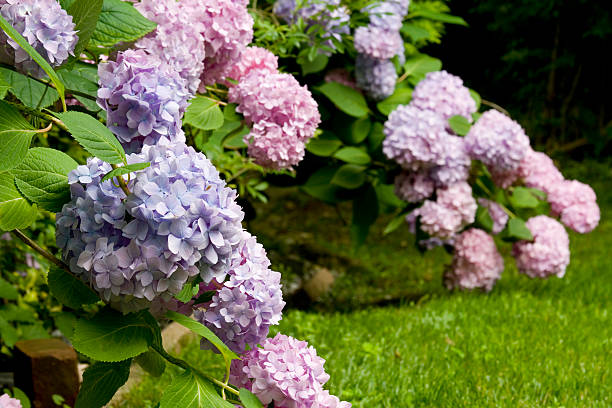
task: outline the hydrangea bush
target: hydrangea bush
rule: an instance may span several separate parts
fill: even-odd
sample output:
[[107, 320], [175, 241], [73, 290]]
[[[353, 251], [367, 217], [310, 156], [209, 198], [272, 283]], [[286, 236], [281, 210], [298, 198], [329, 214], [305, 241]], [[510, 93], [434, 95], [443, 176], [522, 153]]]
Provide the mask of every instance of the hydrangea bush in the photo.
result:
[[[521, 126], [502, 112], [483, 108], [480, 97], [457, 77], [443, 70], [440, 61], [418, 51], [423, 45], [439, 42], [444, 22], [466, 23], [448, 13], [444, 2], [433, 0], [398, 0], [342, 2], [338, 0], [285, 0], [253, 2], [242, 0], [80, 0], [66, 1], [0, 0], [1, 55], [0, 82], [0, 129], [15, 146], [0, 146], [0, 228], [32, 247], [53, 266], [48, 275], [49, 291], [64, 305], [73, 322], [65, 334], [77, 350], [95, 362], [86, 372], [76, 407], [102, 407], [127, 379], [132, 361], [146, 368], [175, 364], [183, 370], [160, 398], [160, 408], [179, 406], [183, 393], [202, 394], [217, 407], [351, 407], [324, 388], [329, 378], [313, 346], [281, 334], [268, 339], [270, 327], [280, 322], [284, 306], [279, 273], [274, 270], [262, 245], [242, 226], [245, 215], [237, 198], [265, 200], [270, 174], [284, 176], [313, 197], [332, 204], [352, 200], [354, 213], [351, 234], [356, 246], [363, 244], [371, 226], [382, 212], [394, 215], [386, 234], [404, 225], [417, 235], [416, 243], [425, 250], [442, 245], [454, 254], [443, 276], [448, 289], [491, 290], [505, 268], [498, 246], [510, 241], [518, 270], [530, 277], [563, 276], [569, 263], [569, 239], [565, 227], [585, 234], [597, 226], [600, 216], [594, 191], [580, 181], [566, 180], [546, 153], [535, 151]], [[167, 353], [161, 343], [160, 322], [176, 321], [201, 336], [201, 348], [223, 355], [227, 375], [221, 380]], [[40, 209], [55, 214], [56, 255], [21, 231], [31, 226]], [[93, 392], [100, 369], [113, 378], [102, 392]], [[43, 147], [33, 135], [44, 133], [54, 142]]]

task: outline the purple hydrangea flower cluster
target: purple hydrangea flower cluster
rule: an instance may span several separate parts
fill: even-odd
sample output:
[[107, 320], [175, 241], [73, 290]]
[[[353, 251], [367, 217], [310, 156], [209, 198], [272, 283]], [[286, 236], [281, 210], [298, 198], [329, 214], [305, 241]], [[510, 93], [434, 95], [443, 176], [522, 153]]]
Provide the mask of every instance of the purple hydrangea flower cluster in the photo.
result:
[[500, 233], [505, 227], [509, 219], [509, 215], [497, 202], [493, 201], [483, 198], [478, 198], [478, 204], [483, 207], [488, 209], [489, 214], [493, 220], [493, 224], [492, 231], [495, 235]]
[[398, 78], [397, 72], [393, 63], [391, 60], [382, 60], [370, 57], [366, 55], [359, 54], [356, 59], [355, 68], [355, 73], [357, 84], [368, 96], [375, 100], [382, 100], [393, 94]]
[[0, 396], [0, 408], [22, 408], [21, 402], [18, 399], [12, 398], [7, 394], [4, 394]]
[[239, 82], [252, 71], [256, 71], [261, 75], [272, 74], [278, 72], [278, 57], [276, 56], [266, 49], [254, 46], [250, 46], [244, 50], [239, 61], [231, 67], [227, 77]]
[[[277, 0], [273, 7], [273, 12], [290, 24], [296, 23], [298, 19], [302, 18], [308, 29], [316, 26], [320, 29], [312, 35], [320, 35], [324, 46], [333, 51], [337, 48], [333, 41], [341, 42], [343, 36], [350, 34], [350, 13], [347, 7], [342, 5], [340, 0], [304, 0], [298, 9], [296, 0]], [[328, 51], [322, 50], [323, 53], [328, 54]]]
[[182, 12], [190, 16], [191, 22], [204, 38], [205, 51], [204, 68], [201, 78], [200, 91], [205, 93], [205, 86], [220, 82], [228, 76], [232, 66], [238, 62], [243, 51], [252, 40], [253, 34], [253, 20], [247, 11], [248, 0], [181, 0], [180, 5]]
[[557, 221], [544, 215], [540, 215], [527, 220], [526, 225], [533, 235], [533, 241], [520, 241], [514, 244], [513, 252], [519, 271], [527, 275], [532, 278], [546, 278], [553, 275], [563, 277], [570, 261], [569, 238], [565, 228]]
[[181, 126], [181, 118], [188, 105], [189, 93], [185, 86], [185, 82], [173, 68], [165, 64], [157, 57], [142, 50], [127, 50], [119, 53], [116, 61], [100, 64], [98, 69], [99, 77], [98, 104], [107, 111], [107, 126], [115, 133], [128, 152], [138, 152], [143, 145], [163, 144], [184, 142], [185, 138]]
[[403, 19], [408, 11], [409, 0], [388, 0], [374, 3], [362, 11], [368, 14], [370, 21], [368, 26], [358, 27], [354, 34], [354, 46], [359, 54], [356, 61], [356, 74], [359, 86], [374, 100], [382, 100], [393, 94], [398, 76], [391, 59], [398, 55], [401, 61], [405, 59], [403, 41], [400, 31]]
[[309, 347], [307, 343], [279, 333], [273, 339], [268, 339], [262, 344], [262, 348], [255, 348], [249, 351], [239, 360], [232, 360], [230, 380], [232, 384], [249, 389], [257, 396], [264, 405], [272, 403], [274, 407], [311, 408], [350, 408], [351, 404], [347, 402], [342, 402], [322, 388], [329, 379], [329, 375], [324, 370], [323, 366], [325, 361], [317, 355], [314, 348]]
[[[220, 274], [212, 274], [207, 277], [223, 283], [226, 273], [229, 278], [214, 296], [210, 303], [203, 305], [204, 309], [195, 311], [195, 317], [217, 334], [229, 348], [238, 353], [244, 353], [248, 346], [252, 348], [264, 341], [268, 334], [270, 326], [278, 324], [282, 316], [282, 310], [285, 304], [283, 300], [280, 282], [280, 274], [269, 269], [270, 263], [262, 246], [250, 234], [243, 232], [241, 243], [234, 252], [231, 267]], [[211, 348], [207, 340], [202, 340], [202, 348]]]
[[191, 23], [193, 16], [183, 10], [183, 3], [175, 0], [142, 0], [134, 5], [144, 16], [158, 24], [157, 29], [152, 33], [142, 38], [135, 43], [136, 47], [145, 50], [149, 53], [156, 56], [178, 73], [186, 82], [186, 86], [190, 93], [195, 94], [200, 84], [200, 77], [204, 71], [205, 47], [205, 41], [197, 26]]
[[229, 94], [230, 102], [238, 104], [237, 111], [243, 114], [247, 123], [252, 126], [252, 131], [244, 139], [248, 147], [249, 155], [259, 164], [266, 167], [276, 169], [290, 168], [300, 162], [304, 155], [306, 142], [313, 136], [320, 122], [320, 117], [317, 104], [306, 86], [302, 87], [292, 75], [275, 72], [271, 73], [266, 69], [264, 71], [254, 70], [242, 78], [238, 85], [231, 87]]
[[452, 117], [458, 115], [463, 116], [471, 122], [473, 113], [477, 111], [476, 103], [470, 94], [469, 89], [464, 86], [462, 79], [445, 71], [428, 72], [425, 79], [419, 82], [413, 91], [411, 104], [414, 106], [423, 110], [432, 110], [447, 120]]
[[422, 172], [408, 172], [404, 171], [395, 177], [395, 194], [401, 199], [410, 203], [416, 203], [430, 197], [435, 191], [435, 181], [429, 177], [429, 174]]
[[583, 234], [590, 232], [599, 224], [600, 218], [600, 210], [596, 200], [596, 194], [590, 186], [575, 180], [565, 180], [555, 184], [548, 189], [548, 200], [551, 205], [551, 209], [553, 214], [560, 217], [563, 224], [575, 231]]
[[463, 181], [468, 179], [471, 166], [471, 160], [468, 154], [464, 138], [452, 135], [450, 135], [444, 139], [443, 152], [440, 165], [436, 166], [431, 169], [431, 176], [435, 181], [438, 187], [446, 186]]
[[444, 278], [445, 283], [448, 289], [455, 289], [470, 290], [479, 288], [489, 292], [492, 289], [495, 283], [500, 277], [504, 269], [504, 261], [496, 246], [493, 238], [483, 230], [472, 228], [458, 235], [454, 243], [454, 254], [452, 263], [449, 270], [445, 273]]
[[232, 252], [240, 242], [243, 213], [235, 201], [236, 193], [225, 185], [216, 169], [204, 155], [183, 144], [178, 143], [172, 146], [145, 146], [140, 154], [133, 154], [128, 157], [128, 163], [150, 162], [152, 166], [133, 175], [128, 185], [131, 193], [128, 197], [109, 181], [101, 182], [101, 178], [111, 170], [110, 166], [95, 157], [69, 174], [72, 199], [56, 217], [56, 230], [57, 244], [63, 251], [63, 256], [74, 272], [120, 310], [129, 311], [145, 308], [157, 297], [168, 299], [181, 290], [186, 281], [199, 273], [205, 277], [213, 271], [226, 270], [231, 263]]
[[[73, 19], [60, 5], [56, 0], [0, 0], [0, 13], [28, 42], [45, 60], [55, 67], [61, 65], [73, 52], [78, 40]], [[0, 59], [7, 63], [12, 64], [20, 71], [41, 78], [46, 75], [40, 66], [12, 39], [3, 32], [0, 35]]]
[[465, 139], [468, 150], [472, 158], [482, 161], [493, 173], [505, 173], [517, 171], [526, 154], [530, 149], [530, 141], [521, 126], [510, 118], [497, 110], [490, 110], [485, 112], [471, 129]]

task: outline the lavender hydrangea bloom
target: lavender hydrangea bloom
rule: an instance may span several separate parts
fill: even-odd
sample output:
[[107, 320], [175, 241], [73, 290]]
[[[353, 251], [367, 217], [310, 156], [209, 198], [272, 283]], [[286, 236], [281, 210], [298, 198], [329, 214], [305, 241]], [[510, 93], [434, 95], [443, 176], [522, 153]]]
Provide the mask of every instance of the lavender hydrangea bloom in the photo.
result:
[[468, 179], [471, 166], [471, 160], [467, 152], [464, 139], [457, 136], [450, 135], [444, 139], [442, 159], [444, 164], [433, 168], [431, 172], [431, 177], [435, 180], [438, 187], [443, 187], [466, 180]]
[[[56, 0], [0, 0], [0, 13], [28, 42], [45, 60], [55, 67], [61, 65], [73, 52], [78, 40], [75, 29], [75, 25], [72, 18], [60, 5]], [[14, 65], [20, 71], [40, 78], [47, 76], [40, 66], [14, 41], [3, 32], [0, 35], [0, 52], [2, 61]]]
[[[280, 273], [269, 270], [269, 261], [262, 246], [249, 234], [244, 231], [241, 243], [234, 253], [232, 265], [227, 272], [230, 277], [208, 305], [204, 305], [205, 309], [195, 311], [195, 317], [212, 330], [235, 352], [242, 353], [246, 352], [247, 345], [252, 348], [264, 341], [268, 334], [270, 325], [277, 325], [282, 316], [282, 310], [285, 304], [282, 299], [282, 294], [280, 282]], [[211, 346], [207, 340], [202, 340], [202, 348], [209, 349]]]
[[235, 202], [236, 194], [221, 180], [217, 171], [205, 156], [182, 144], [170, 146], [144, 146], [142, 153], [128, 156], [128, 163], [150, 162], [150, 167], [133, 175], [128, 185], [131, 193], [127, 198], [123, 191], [107, 181], [101, 183], [101, 178], [112, 169], [109, 165], [97, 159], [89, 159], [87, 166], [81, 166], [70, 175], [72, 199], [56, 217], [56, 240], [73, 272], [99, 292], [101, 296], [123, 312], [147, 308], [156, 297], [167, 299], [181, 290], [186, 281], [199, 273], [206, 277], [212, 271], [224, 270], [230, 265], [232, 251], [239, 244], [243, 213]]
[[495, 283], [500, 277], [504, 269], [504, 262], [502, 257], [498, 250], [492, 237], [483, 230], [472, 228], [460, 234], [455, 241], [454, 248], [455, 249], [452, 264], [444, 276], [444, 280], [448, 289], [455, 289], [470, 290], [478, 288], [488, 291], [492, 289]]
[[510, 172], [518, 170], [519, 167], [526, 154], [530, 149], [530, 142], [528, 137], [520, 125], [507, 116], [495, 110], [489, 110], [483, 114], [477, 122], [471, 129], [466, 138], [466, 143], [469, 151], [472, 158], [480, 160], [493, 172]]
[[520, 166], [516, 176], [522, 178], [528, 187], [535, 188], [548, 192], [551, 187], [556, 185], [564, 180], [564, 177], [555, 165], [552, 159], [544, 153], [534, 151], [530, 149], [526, 154]]
[[496, 235], [500, 233], [505, 227], [509, 219], [509, 215], [497, 202], [493, 201], [483, 198], [478, 198], [478, 204], [487, 209], [493, 221], [492, 233]]
[[359, 27], [355, 30], [354, 37], [354, 45], [356, 50], [360, 53], [372, 58], [381, 59], [390, 59], [399, 54], [403, 54], [403, 39], [398, 31], [391, 30], [371, 25], [366, 27]]
[[432, 167], [436, 165], [444, 165], [446, 156], [445, 143], [450, 137], [445, 128], [445, 121], [438, 115], [431, 111], [424, 111], [410, 105], [402, 105], [390, 114], [384, 128], [386, 137], [383, 143], [383, 152], [390, 159], [394, 160], [405, 169], [410, 170]]
[[0, 408], [22, 408], [21, 402], [18, 399], [12, 398], [7, 394], [4, 394], [0, 396]]
[[419, 82], [413, 91], [411, 104], [423, 110], [431, 110], [437, 113], [447, 120], [453, 116], [458, 115], [463, 116], [471, 122], [473, 113], [477, 112], [476, 102], [471, 96], [468, 88], [463, 86], [463, 82], [460, 78], [445, 71], [429, 72], [425, 79]]
[[356, 57], [355, 70], [357, 85], [369, 95], [373, 99], [379, 101], [385, 99], [394, 93], [398, 76], [394, 65], [391, 60], [382, 60], [370, 57], [366, 55], [360, 54]]
[[273, 339], [268, 339], [262, 344], [263, 348], [255, 348], [249, 351], [239, 360], [234, 360], [231, 366], [230, 383], [249, 389], [266, 405], [273, 403], [275, 407], [286, 407], [305, 408], [309, 407], [332, 408], [350, 408], [351, 404], [347, 402], [341, 402], [323, 389], [323, 385], [329, 380], [329, 375], [325, 373], [323, 366], [325, 361], [317, 355], [315, 350], [306, 343], [278, 333]]
[[419, 172], [401, 172], [395, 179], [395, 194], [401, 199], [407, 202], [412, 203], [419, 202], [431, 196], [435, 190], [435, 183], [429, 176], [427, 173]]
[[408, 12], [409, 2], [408, 0], [386, 0], [384, 1], [377, 1], [368, 6], [364, 11], [369, 13], [370, 25], [390, 30], [399, 31], [401, 28], [403, 19]]
[[477, 203], [472, 194], [472, 189], [467, 182], [459, 182], [437, 191], [437, 201], [439, 204], [456, 212], [461, 216], [461, 226], [463, 227], [473, 223], [474, 222], [477, 209]]
[[253, 20], [247, 11], [248, 0], [181, 0], [180, 5], [182, 12], [190, 16], [191, 22], [204, 38], [205, 49], [204, 70], [201, 77], [200, 92], [205, 92], [205, 86], [220, 82], [226, 78], [232, 66], [239, 61], [241, 54], [249, 43], [251, 43], [253, 35]]
[[562, 222], [571, 229], [580, 233], [585, 233], [590, 232], [598, 225], [600, 218], [600, 211], [596, 201], [596, 194], [590, 186], [575, 180], [570, 181], [567, 180], [558, 182], [548, 188], [548, 200], [551, 205], [551, 209], [553, 214], [561, 217]]
[[137, 41], [136, 46], [156, 56], [178, 73], [186, 82], [186, 86], [190, 93], [195, 94], [200, 84], [200, 77], [204, 70], [205, 48], [204, 38], [197, 28], [191, 22], [192, 16], [182, 11], [183, 2], [178, 2], [174, 0], [143, 0], [134, 6], [148, 19], [158, 23], [157, 29], [153, 32]]
[[553, 275], [563, 277], [570, 261], [569, 238], [565, 228], [557, 221], [544, 215], [540, 215], [527, 220], [526, 225], [534, 237], [533, 241], [520, 241], [514, 244], [513, 252], [519, 271], [527, 275], [532, 278], [546, 278]]
[[407, 222], [410, 223], [413, 218], [416, 223], [416, 217], [419, 217], [421, 229], [430, 236], [444, 240], [452, 238], [462, 227], [462, 218], [460, 213], [437, 202], [426, 200], [422, 206], [407, 216]]
[[181, 118], [188, 105], [189, 93], [185, 86], [185, 81], [170, 67], [163, 63], [160, 59], [141, 50], [128, 50], [119, 53], [116, 62], [101, 64], [98, 69], [99, 77], [98, 104], [108, 112], [107, 125], [117, 136], [128, 152], [138, 152], [143, 145], [151, 145], [159, 143], [173, 143], [186, 141], [181, 127]]

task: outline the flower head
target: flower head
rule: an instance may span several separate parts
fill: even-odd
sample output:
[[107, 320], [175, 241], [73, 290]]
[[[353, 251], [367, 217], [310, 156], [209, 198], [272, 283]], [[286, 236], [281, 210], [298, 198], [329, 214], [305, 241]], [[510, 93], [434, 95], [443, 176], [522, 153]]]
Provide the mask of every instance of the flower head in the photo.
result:
[[382, 100], [392, 95], [395, 90], [396, 83], [398, 76], [394, 65], [391, 60], [384, 60], [373, 58], [363, 54], [358, 54], [355, 65], [355, 73], [357, 85], [374, 100]]
[[487, 209], [493, 221], [492, 234], [499, 234], [505, 227], [509, 219], [509, 215], [497, 202], [493, 201], [483, 198], [478, 198], [478, 204]]
[[524, 182], [528, 187], [535, 188], [548, 192], [551, 187], [563, 181], [564, 177], [555, 165], [552, 159], [544, 153], [534, 151], [529, 149], [521, 163], [516, 176], [522, 178]]
[[456, 115], [461, 115], [471, 122], [473, 113], [477, 112], [476, 102], [471, 96], [468, 88], [463, 85], [463, 81], [460, 78], [445, 71], [428, 72], [425, 79], [419, 82], [413, 91], [411, 104], [423, 110], [431, 110], [441, 115], [445, 121]]
[[386, 0], [374, 2], [363, 10], [369, 14], [370, 25], [383, 28], [390, 30], [399, 31], [401, 28], [403, 19], [408, 12], [409, 0]]
[[231, 67], [227, 77], [239, 82], [252, 71], [256, 71], [260, 74], [273, 74], [278, 72], [278, 58], [268, 50], [260, 47], [251, 46], [246, 48], [242, 53], [239, 61]]
[[562, 222], [570, 228], [580, 233], [586, 233], [591, 231], [598, 225], [600, 218], [600, 211], [596, 201], [596, 194], [590, 186], [575, 180], [570, 181], [566, 180], [556, 183], [548, 188], [548, 198], [553, 214], [561, 216]]
[[444, 138], [443, 151], [441, 161], [444, 163], [435, 167], [431, 171], [431, 176], [435, 181], [438, 187], [448, 186], [452, 184], [468, 180], [471, 164], [471, 160], [467, 152], [464, 138], [456, 136], [450, 135]]
[[427, 173], [419, 172], [401, 172], [395, 179], [395, 194], [401, 199], [410, 203], [416, 203], [430, 197], [435, 192], [435, 183], [429, 176]]
[[7, 394], [2, 394], [4, 395], [0, 395], [0, 408], [22, 408], [21, 402], [18, 399], [12, 398]]
[[370, 25], [359, 27], [355, 30], [354, 37], [354, 44], [356, 51], [369, 57], [383, 60], [392, 58], [396, 55], [403, 53], [403, 40], [399, 32], [385, 28]]

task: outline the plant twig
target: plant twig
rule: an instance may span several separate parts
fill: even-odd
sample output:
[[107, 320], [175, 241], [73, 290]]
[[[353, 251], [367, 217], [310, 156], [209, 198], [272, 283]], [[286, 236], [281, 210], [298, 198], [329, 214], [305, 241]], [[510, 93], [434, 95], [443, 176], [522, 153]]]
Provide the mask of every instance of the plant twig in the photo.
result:
[[45, 120], [50, 121], [64, 131], [69, 132], [65, 124], [59, 119], [53, 116], [37, 110], [16, 103], [5, 101], [19, 110], [25, 113], [39, 118]]
[[40, 246], [34, 241], [17, 228], [11, 232], [16, 236], [22, 241], [44, 257], [46, 259], [58, 267], [63, 269], [69, 273], [73, 274], [68, 265]]
[[[120, 175], [115, 178], [118, 180], [119, 185], [123, 191], [126, 195], [126, 197], [130, 195], [131, 193], [125, 181], [121, 175]], [[111, 166], [113, 169], [117, 169], [118, 167], [117, 165], [113, 164]]]
[[481, 102], [483, 105], [491, 107], [499, 111], [509, 117], [511, 116], [509, 112], [499, 105], [493, 102], [483, 99], [482, 98]]

